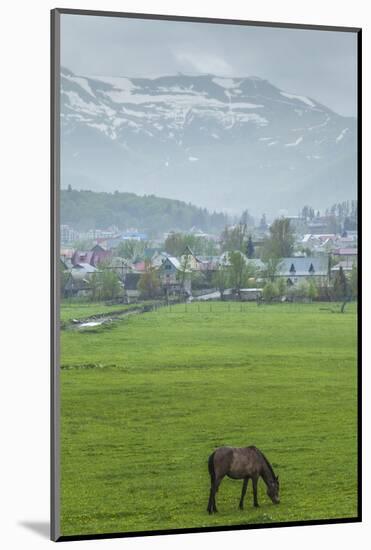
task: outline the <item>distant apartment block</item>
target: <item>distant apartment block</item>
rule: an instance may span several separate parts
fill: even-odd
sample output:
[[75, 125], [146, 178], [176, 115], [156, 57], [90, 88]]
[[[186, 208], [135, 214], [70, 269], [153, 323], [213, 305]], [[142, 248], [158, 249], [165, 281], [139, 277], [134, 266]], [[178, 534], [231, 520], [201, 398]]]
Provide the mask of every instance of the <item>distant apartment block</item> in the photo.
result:
[[75, 230], [68, 225], [66, 224], [60, 226], [60, 235], [61, 243], [66, 244], [70, 244], [76, 241], [80, 238], [80, 233]]

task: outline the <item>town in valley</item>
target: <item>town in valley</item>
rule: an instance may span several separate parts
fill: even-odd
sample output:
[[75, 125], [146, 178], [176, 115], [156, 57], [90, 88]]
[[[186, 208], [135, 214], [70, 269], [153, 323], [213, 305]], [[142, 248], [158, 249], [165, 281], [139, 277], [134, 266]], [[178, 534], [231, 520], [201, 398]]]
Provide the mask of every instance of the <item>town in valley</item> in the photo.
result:
[[347, 301], [357, 298], [357, 204], [354, 200], [335, 204], [323, 212], [306, 205], [295, 217], [283, 214], [269, 221], [264, 213], [257, 221], [246, 209], [238, 216], [225, 216], [226, 225], [220, 231], [206, 232], [203, 227], [191, 226], [187, 230], [174, 227], [166, 231], [127, 226], [124, 214], [120, 226], [96, 227], [80, 232], [70, 223], [62, 223], [60, 235], [61, 246], [60, 265], [62, 299], [130, 303], [149, 300], [166, 304], [178, 302], [232, 300], [265, 302], [308, 301]]

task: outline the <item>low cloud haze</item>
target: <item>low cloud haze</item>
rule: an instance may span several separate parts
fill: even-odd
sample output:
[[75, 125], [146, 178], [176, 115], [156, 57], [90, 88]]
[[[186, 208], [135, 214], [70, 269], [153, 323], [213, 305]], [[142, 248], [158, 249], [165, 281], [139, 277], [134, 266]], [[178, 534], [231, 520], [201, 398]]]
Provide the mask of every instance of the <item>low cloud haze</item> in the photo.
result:
[[322, 31], [182, 22], [178, 21], [145, 20], [77, 15], [62, 15], [61, 62], [75, 73], [84, 75], [146, 77], [178, 73], [195, 74], [210, 73], [222, 76], [258, 76], [268, 80], [283, 90], [312, 97], [343, 116], [356, 116], [356, 34], [348, 32]]

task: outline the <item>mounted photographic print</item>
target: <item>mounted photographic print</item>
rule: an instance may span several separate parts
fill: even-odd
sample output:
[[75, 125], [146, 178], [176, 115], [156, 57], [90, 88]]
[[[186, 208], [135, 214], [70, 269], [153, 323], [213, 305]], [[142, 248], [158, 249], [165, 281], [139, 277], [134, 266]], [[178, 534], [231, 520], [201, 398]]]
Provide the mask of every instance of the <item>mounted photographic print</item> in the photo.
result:
[[358, 201], [360, 197], [360, 29], [58, 9], [52, 15], [52, 539], [61, 540], [361, 521], [359, 310]]

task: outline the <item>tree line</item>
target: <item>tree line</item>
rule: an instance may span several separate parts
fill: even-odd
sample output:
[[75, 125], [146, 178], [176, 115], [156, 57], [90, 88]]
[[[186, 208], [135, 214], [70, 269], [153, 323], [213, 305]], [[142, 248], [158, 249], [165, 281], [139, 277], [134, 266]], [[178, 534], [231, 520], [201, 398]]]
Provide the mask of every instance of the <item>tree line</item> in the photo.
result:
[[207, 233], [218, 233], [230, 222], [228, 216], [221, 212], [210, 212], [205, 208], [201, 208], [187, 202], [149, 195], [139, 196], [133, 193], [119, 192], [110, 193], [104, 192], [80, 191], [70, 188], [61, 192], [60, 200], [61, 218], [61, 223], [69, 225], [79, 231], [117, 226], [121, 229], [131, 227], [135, 227], [154, 236], [171, 229], [176, 229], [183, 232], [194, 226]]

